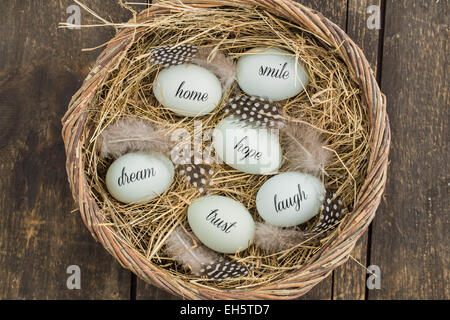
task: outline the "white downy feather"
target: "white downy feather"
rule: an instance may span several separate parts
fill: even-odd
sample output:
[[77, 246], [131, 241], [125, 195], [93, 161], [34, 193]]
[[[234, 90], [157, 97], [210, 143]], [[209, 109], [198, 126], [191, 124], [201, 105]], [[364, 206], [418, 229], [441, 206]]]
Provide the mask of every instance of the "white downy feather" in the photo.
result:
[[129, 152], [145, 151], [148, 152], [157, 152], [165, 154], [170, 150], [170, 136], [168, 130], [158, 128], [149, 122], [142, 119], [128, 117], [126, 118], [120, 119], [105, 129], [100, 136], [99, 143], [100, 154], [102, 158], [117, 158]]

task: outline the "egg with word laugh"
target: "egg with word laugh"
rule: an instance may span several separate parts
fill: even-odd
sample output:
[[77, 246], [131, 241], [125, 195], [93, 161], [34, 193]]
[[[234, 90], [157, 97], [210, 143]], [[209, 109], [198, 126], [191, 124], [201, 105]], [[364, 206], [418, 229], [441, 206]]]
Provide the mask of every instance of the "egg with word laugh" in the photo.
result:
[[234, 169], [251, 174], [258, 174], [262, 175], [275, 173], [281, 167], [282, 153], [279, 141], [279, 130], [265, 128], [255, 127], [237, 119], [232, 116], [222, 119], [213, 132], [213, 146], [218, 157]]
[[106, 185], [109, 192], [115, 199], [126, 204], [133, 203], [142, 203], [156, 198], [169, 188], [174, 178], [174, 168], [173, 164], [168, 158], [161, 154], [157, 153], [133, 152], [124, 155], [115, 160], [108, 169], [106, 177]]
[[159, 73], [153, 85], [153, 92], [157, 100], [165, 107], [179, 115], [191, 117], [200, 116], [207, 114], [214, 110], [218, 105], [222, 97], [222, 86], [218, 78], [209, 70], [193, 64], [182, 64], [162, 69]]
[[249, 95], [270, 99], [274, 101], [284, 100], [297, 95], [306, 87], [309, 81], [309, 76], [302, 63], [297, 61], [294, 55], [286, 51], [274, 48], [255, 48], [248, 51], [240, 57], [237, 63], [237, 81], [241, 89]]
[[297, 172], [285, 172], [272, 177], [263, 184], [259, 190], [256, 197], [256, 205], [259, 215], [267, 222], [275, 226], [284, 227], [289, 227], [304, 223], [316, 215], [319, 211], [325, 195], [325, 189], [320, 179], [314, 176], [308, 174]]
[[255, 224], [253, 218], [244, 206], [239, 202], [223, 196], [214, 196], [207, 196], [196, 199], [189, 207], [187, 212], [189, 224], [193, 232], [203, 244], [215, 251], [222, 253], [231, 254], [239, 252], [246, 249], [253, 242], [255, 231]]

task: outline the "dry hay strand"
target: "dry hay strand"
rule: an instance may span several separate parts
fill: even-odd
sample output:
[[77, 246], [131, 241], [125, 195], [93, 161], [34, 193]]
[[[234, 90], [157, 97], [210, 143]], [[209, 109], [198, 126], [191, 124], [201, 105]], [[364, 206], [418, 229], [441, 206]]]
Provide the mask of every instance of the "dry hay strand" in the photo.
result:
[[[338, 193], [350, 212], [365, 177], [369, 155], [369, 121], [366, 109], [362, 106], [359, 86], [351, 79], [348, 68], [336, 51], [331, 51], [321, 46], [321, 41], [291, 22], [259, 9], [234, 8], [206, 9], [199, 8], [184, 10], [182, 6], [174, 6], [170, 15], [156, 16], [153, 22], [137, 27], [144, 32], [132, 45], [116, 69], [110, 73], [90, 105], [84, 137], [85, 171], [92, 195], [96, 200], [102, 214], [108, 223], [131, 248], [154, 263], [166, 275], [203, 287], [222, 289], [240, 289], [276, 283], [286, 273], [297, 269], [308, 262], [340, 229], [316, 235], [287, 250], [273, 254], [268, 254], [253, 245], [246, 250], [229, 258], [252, 265], [252, 269], [248, 276], [216, 282], [206, 279], [200, 279], [182, 270], [164, 251], [164, 242], [171, 231], [186, 220], [186, 209], [201, 193], [178, 175], [165, 193], [155, 199], [142, 204], [124, 205], [111, 198], [106, 189], [105, 180], [106, 171], [112, 160], [101, 160], [98, 151], [98, 137], [106, 127], [116, 120], [126, 116], [141, 118], [172, 131], [182, 128], [194, 136], [194, 127], [201, 125], [204, 132], [213, 128], [224, 117], [223, 106], [219, 106], [214, 113], [195, 119], [177, 116], [160, 105], [152, 95], [152, 85], [161, 67], [149, 63], [149, 50], [167, 45], [186, 44], [209, 47], [221, 51], [236, 60], [247, 50], [256, 47], [275, 47], [289, 51], [306, 66], [312, 80], [304, 92], [282, 103], [284, 117], [294, 122], [305, 123], [321, 132], [327, 147], [333, 154], [331, 163], [325, 168], [327, 176], [322, 176], [327, 188]], [[270, 176], [252, 175], [237, 171], [224, 164], [213, 164], [214, 171], [212, 193], [229, 197], [242, 203], [254, 217], [255, 221], [261, 221], [255, 206], [256, 193], [260, 187]], [[237, 87], [236, 83], [223, 97], [224, 102]], [[286, 142], [281, 131], [282, 148]], [[290, 159], [285, 159], [281, 173]]]

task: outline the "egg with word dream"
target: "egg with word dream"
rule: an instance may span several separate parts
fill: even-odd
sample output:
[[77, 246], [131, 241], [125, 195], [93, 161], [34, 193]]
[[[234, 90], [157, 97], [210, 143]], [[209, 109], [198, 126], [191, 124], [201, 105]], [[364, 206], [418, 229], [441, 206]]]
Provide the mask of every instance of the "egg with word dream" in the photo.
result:
[[309, 81], [309, 76], [303, 65], [289, 52], [274, 48], [255, 48], [248, 51], [240, 57], [237, 63], [237, 81], [241, 89], [249, 95], [257, 96], [275, 101], [284, 100], [297, 95], [306, 87]]
[[222, 97], [222, 87], [218, 78], [209, 70], [193, 64], [182, 64], [162, 69], [159, 73], [153, 85], [153, 92], [157, 100], [165, 107], [179, 115], [191, 117], [200, 116], [207, 114], [214, 110], [218, 105]]
[[257, 194], [256, 199], [256, 205], [259, 215], [267, 222], [273, 225], [281, 227], [289, 227], [304, 223], [316, 215], [319, 211], [325, 195], [325, 189], [320, 179], [314, 176], [308, 174], [297, 172], [285, 172], [272, 177], [263, 184]]
[[222, 119], [213, 132], [213, 146], [217, 156], [227, 164], [233, 168], [251, 174], [273, 174], [281, 167], [282, 153], [279, 141], [279, 133], [278, 129], [272, 129], [255, 127], [237, 119], [232, 116]]
[[106, 186], [111, 195], [117, 200], [124, 203], [142, 203], [154, 199], [168, 189], [172, 182], [174, 177], [174, 165], [168, 158], [161, 154], [157, 153], [133, 152], [124, 155], [115, 160], [108, 169], [106, 177]]
[[253, 218], [244, 206], [239, 202], [223, 196], [213, 196], [198, 197], [188, 208], [188, 222], [193, 232], [204, 245], [217, 252], [230, 254], [239, 252], [246, 249], [253, 242], [255, 231], [255, 224]]

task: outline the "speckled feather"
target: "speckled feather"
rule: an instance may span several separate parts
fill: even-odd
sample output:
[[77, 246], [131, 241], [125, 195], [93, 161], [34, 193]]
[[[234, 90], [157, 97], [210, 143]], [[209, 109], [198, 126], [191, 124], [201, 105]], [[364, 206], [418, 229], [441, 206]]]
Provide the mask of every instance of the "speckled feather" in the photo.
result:
[[176, 162], [175, 166], [179, 174], [185, 177], [185, 178], [192, 186], [196, 187], [201, 194], [207, 191], [209, 187], [213, 186], [214, 184], [212, 177], [214, 173], [212, 166], [206, 163], [196, 161], [193, 155], [189, 161], [181, 160], [177, 164]]
[[191, 63], [193, 58], [198, 51], [198, 47], [188, 44], [176, 46], [166, 46], [150, 50], [151, 55], [150, 62], [161, 65], [164, 67], [168, 67], [181, 64], [187, 63]]
[[224, 112], [237, 118], [251, 125], [259, 127], [277, 129], [281, 128], [284, 124], [281, 118], [279, 106], [271, 101], [261, 98], [253, 96], [237, 95], [237, 96], [230, 98], [224, 108]]
[[319, 216], [319, 218], [315, 224], [312, 228], [312, 233], [319, 233], [325, 230], [330, 231], [334, 229], [339, 221], [341, 221], [347, 212], [344, 206], [340, 197], [330, 191], [327, 191], [323, 202], [321, 206], [321, 210]]
[[223, 257], [220, 257], [219, 261], [208, 264], [204, 264], [202, 269], [200, 269], [201, 275], [210, 279], [214, 279], [220, 281], [224, 279], [245, 276], [247, 275], [249, 270], [251, 270], [250, 266], [247, 266], [243, 264], [237, 263]]

